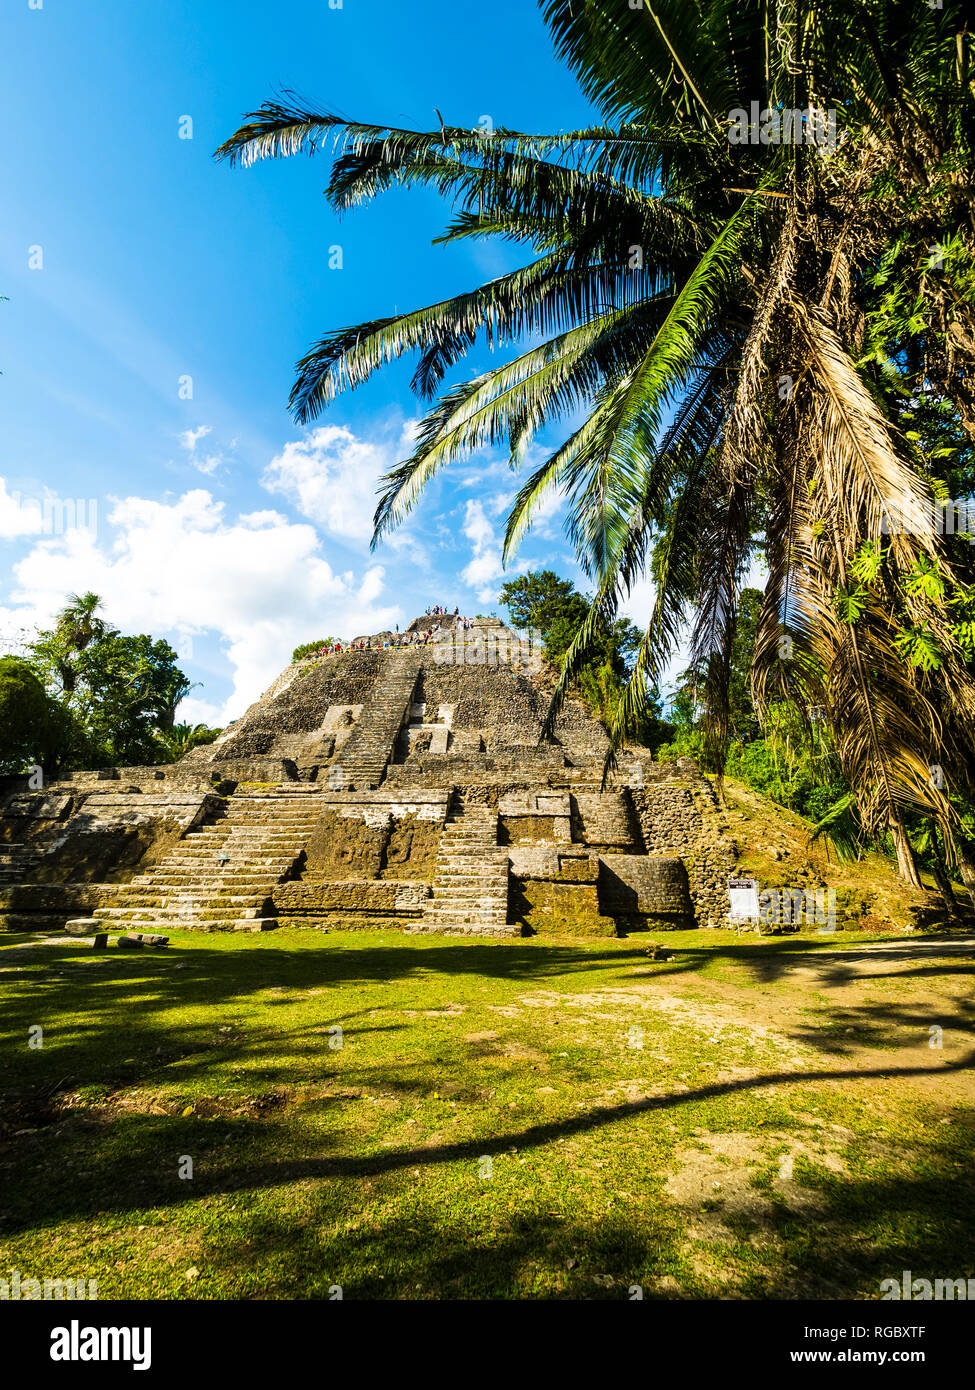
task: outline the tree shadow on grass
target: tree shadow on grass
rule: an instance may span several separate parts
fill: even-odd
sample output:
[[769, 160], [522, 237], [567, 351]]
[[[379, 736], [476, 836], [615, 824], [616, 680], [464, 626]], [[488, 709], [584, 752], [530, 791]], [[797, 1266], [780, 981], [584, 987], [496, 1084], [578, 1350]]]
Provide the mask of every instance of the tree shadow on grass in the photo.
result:
[[[843, 1081], [889, 1081], [929, 1074], [929, 1067], [904, 1066], [866, 1069], [773, 1072], [706, 1084], [682, 1092], [611, 1105], [598, 1105], [567, 1117], [491, 1133], [452, 1143], [434, 1143], [363, 1154], [306, 1154], [309, 1137], [274, 1119], [262, 1123], [232, 1114], [212, 1122], [181, 1115], [122, 1115], [106, 1125], [80, 1118], [45, 1142], [32, 1136], [5, 1148], [4, 1168], [21, 1171], [5, 1184], [3, 1228], [7, 1233], [53, 1222], [89, 1218], [108, 1210], [116, 1213], [153, 1206], [178, 1206], [210, 1195], [247, 1189], [265, 1191], [294, 1183], [370, 1178], [438, 1165], [463, 1164], [475, 1167], [481, 1159], [542, 1149], [558, 1141], [586, 1136], [623, 1122], [776, 1087]], [[191, 1154], [197, 1167], [192, 1183], [179, 1180], [177, 1171], [179, 1155]], [[941, 1069], [938, 1073], [969, 1071], [975, 1063], [975, 1051]], [[46, 1171], [42, 1192], [30, 1181], [42, 1152]], [[335, 1141], [317, 1134], [311, 1140], [319, 1149]], [[85, 1155], [80, 1175], [74, 1154], [80, 1147]]]
[[[678, 952], [672, 960], [648, 966], [645, 947], [497, 946], [394, 944], [350, 947], [323, 943], [321, 949], [288, 950], [283, 943], [235, 950], [198, 945], [183, 953], [97, 954], [73, 941], [37, 948], [36, 962], [0, 977], [5, 1062], [0, 1065], [0, 1133], [11, 1105], [16, 1119], [31, 1100], [43, 1110], [53, 1096], [93, 1081], [120, 1088], [143, 1084], [178, 1084], [228, 1064], [247, 1069], [247, 1083], [254, 1087], [329, 1080], [334, 1066], [327, 1030], [337, 1026], [360, 1034], [404, 1031], [403, 1006], [383, 1003], [356, 1010], [349, 986], [419, 982], [430, 976], [540, 983], [585, 972], [601, 974], [611, 984], [646, 983], [694, 972], [716, 958], [742, 962], [768, 980], [778, 978], [801, 958], [829, 968], [829, 959], [788, 938], [770, 956], [736, 945]], [[914, 1047], [926, 1042], [931, 1024], [940, 1026], [953, 1045], [971, 1036], [975, 1011], [967, 1002], [945, 1001], [927, 1018], [926, 1008], [876, 1003], [818, 1010], [823, 1022], [802, 1023], [789, 1030], [796, 1039], [838, 1056], [871, 1045]], [[970, 971], [954, 955], [896, 974], [930, 983]], [[256, 1002], [261, 1022], [250, 1017], [243, 1029], [215, 1026], [228, 1018], [226, 1009], [211, 1023], [208, 1010], [237, 1003], [253, 1011]], [[276, 1016], [281, 1008], [311, 999], [316, 1005], [301, 1025], [287, 1029]], [[42, 1025], [55, 1047], [31, 1052], [26, 1045], [30, 1029]], [[421, 1064], [410, 1081], [387, 1084], [419, 1089], [430, 1081]], [[881, 956], [868, 980], [882, 979]], [[910, 955], [894, 951], [895, 964]]]
[[[346, 1299], [449, 1299], [526, 1298], [629, 1301], [637, 1292], [642, 1299], [879, 1299], [882, 1281], [910, 1269], [914, 1277], [969, 1277], [972, 1273], [969, 1234], [975, 1212], [975, 1179], [946, 1159], [923, 1175], [860, 1177], [831, 1183], [818, 1178], [811, 1188], [823, 1199], [815, 1222], [804, 1203], [781, 1199], [730, 1229], [711, 1249], [707, 1266], [687, 1245], [688, 1214], [653, 1195], [636, 1219], [618, 1213], [587, 1220], [546, 1213], [508, 1216], [508, 1229], [491, 1229], [478, 1218], [475, 1199], [462, 1219], [446, 1220], [428, 1206], [401, 1216], [346, 1223], [353, 1229], [325, 1228], [312, 1219], [304, 1230], [267, 1212], [226, 1234], [205, 1253], [211, 1281], [232, 1281], [244, 1297], [325, 1298], [337, 1284]], [[195, 1296], [208, 1296], [205, 1283]]]

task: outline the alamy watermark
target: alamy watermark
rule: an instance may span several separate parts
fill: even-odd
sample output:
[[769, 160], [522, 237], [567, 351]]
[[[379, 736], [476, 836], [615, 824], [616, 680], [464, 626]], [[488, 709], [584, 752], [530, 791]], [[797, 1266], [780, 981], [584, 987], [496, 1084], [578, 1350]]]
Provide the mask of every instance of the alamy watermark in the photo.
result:
[[44, 497], [24, 496], [15, 490], [8, 495], [19, 515], [18, 531], [26, 534], [59, 535], [76, 531], [84, 531], [93, 538], [97, 535], [98, 519], [98, 504], [95, 498], [81, 499], [63, 498], [48, 493]]
[[919, 498], [911, 494], [905, 494], [901, 498], [885, 499], [881, 519], [882, 534], [919, 534], [931, 532], [941, 535], [965, 535], [970, 543], [975, 542], [975, 499], [948, 499], [943, 501]]
[[822, 933], [836, 932], [837, 918], [835, 889], [765, 889], [759, 895], [759, 919], [763, 925], [775, 926], [790, 925], [797, 927], [814, 926]]
[[736, 145], [807, 145], [835, 150], [837, 145], [837, 114], [835, 109], [825, 109], [811, 106], [806, 108], [760, 107], [759, 101], [751, 101], [749, 111], [738, 107], [729, 112], [729, 143]]
[[924, 1278], [914, 1278], [911, 1271], [905, 1269], [899, 1279], [892, 1277], [882, 1280], [880, 1284], [881, 1301], [894, 1300], [923, 1301], [975, 1301], [975, 1278], [936, 1278], [932, 1280]]
[[768, 888], [760, 891], [758, 881], [750, 878], [733, 877], [728, 880], [729, 908], [728, 917], [731, 923], [739, 927], [749, 922], [757, 924], [758, 928], [813, 927], [821, 934], [835, 933], [837, 926], [836, 890], [829, 889]]
[[442, 665], [485, 665], [494, 667], [504, 665], [536, 673], [541, 670], [543, 659], [543, 642], [539, 633], [533, 630], [523, 634], [507, 632], [503, 630], [482, 632], [458, 630], [439, 637], [434, 647], [434, 661]]
[[22, 1276], [18, 1270], [10, 1268], [10, 1280], [0, 1278], [0, 1301], [22, 1301], [59, 1300], [86, 1301], [98, 1299], [97, 1279], [74, 1278], [52, 1279], [40, 1279]]

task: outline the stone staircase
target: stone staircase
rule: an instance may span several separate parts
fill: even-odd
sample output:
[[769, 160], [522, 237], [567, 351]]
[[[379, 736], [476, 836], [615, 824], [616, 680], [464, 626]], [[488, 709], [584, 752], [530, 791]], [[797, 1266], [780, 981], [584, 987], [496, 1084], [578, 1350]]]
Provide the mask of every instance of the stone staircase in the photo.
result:
[[27, 874], [42, 857], [41, 852], [29, 845], [15, 842], [0, 846], [0, 886], [16, 885], [21, 883]]
[[497, 845], [498, 819], [497, 809], [473, 803], [467, 805], [462, 796], [455, 795], [439, 845], [432, 897], [424, 905], [422, 930], [468, 934], [499, 935], [518, 934], [518, 928], [508, 926], [508, 852]]
[[[385, 667], [372, 696], [330, 772], [330, 786], [338, 790], [370, 790], [379, 786], [394, 752], [401, 728], [408, 718], [423, 656], [419, 650], [403, 650], [394, 652], [386, 658]], [[342, 772], [341, 787], [334, 783], [334, 770], [340, 767]]]
[[93, 915], [105, 930], [141, 930], [173, 928], [204, 930], [260, 930], [271, 921], [270, 897], [274, 887], [291, 875], [321, 814], [321, 788], [287, 784], [265, 794], [238, 794], [231, 799], [226, 815], [217, 822], [188, 833], [154, 869], [120, 886], [112, 905], [97, 909]]

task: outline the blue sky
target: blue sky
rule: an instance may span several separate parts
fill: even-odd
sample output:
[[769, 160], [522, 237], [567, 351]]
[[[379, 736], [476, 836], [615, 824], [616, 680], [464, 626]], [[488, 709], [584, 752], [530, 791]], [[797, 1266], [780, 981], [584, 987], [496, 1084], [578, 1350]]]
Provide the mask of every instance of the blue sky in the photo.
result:
[[[432, 192], [399, 192], [338, 218], [323, 199], [329, 161], [301, 156], [232, 171], [211, 153], [275, 89], [287, 87], [348, 117], [431, 129], [438, 107], [448, 123], [548, 130], [583, 125], [593, 114], [553, 50], [532, 0], [469, 7], [454, 0], [343, 0], [341, 9], [316, 0], [4, 0], [0, 15], [6, 167], [0, 221], [0, 342], [0, 549], [7, 558], [0, 595], [0, 631], [8, 644], [51, 616], [69, 591], [96, 590], [117, 626], [172, 640], [196, 686], [180, 716], [221, 723], [240, 714], [282, 668], [296, 642], [402, 624], [437, 601], [471, 614], [496, 607], [503, 514], [517, 482], [503, 457], [488, 452], [442, 475], [405, 528], [372, 554], [368, 542], [377, 476], [402, 458], [418, 405], [408, 388], [414, 362], [406, 358], [337, 403], [307, 430], [295, 426], [286, 409], [296, 358], [325, 331], [467, 289], [519, 262], [501, 247], [434, 248], [448, 209]], [[518, 567], [550, 567], [581, 580], [553, 509], [521, 550]], [[480, 349], [450, 379], [464, 379], [490, 362]], [[77, 498], [76, 525], [60, 531], [59, 504]], [[647, 608], [643, 589], [628, 609], [639, 622]], [[329, 247], [342, 246], [342, 270], [329, 269]]]

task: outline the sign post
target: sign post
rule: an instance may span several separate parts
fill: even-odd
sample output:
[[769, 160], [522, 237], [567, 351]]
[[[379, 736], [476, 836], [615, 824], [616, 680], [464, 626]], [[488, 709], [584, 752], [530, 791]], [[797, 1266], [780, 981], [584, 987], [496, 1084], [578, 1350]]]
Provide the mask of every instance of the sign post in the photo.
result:
[[751, 878], [728, 878], [729, 909], [728, 918], [735, 924], [736, 932], [740, 933], [746, 923], [755, 922], [757, 931], [761, 934], [759, 899], [759, 882]]

